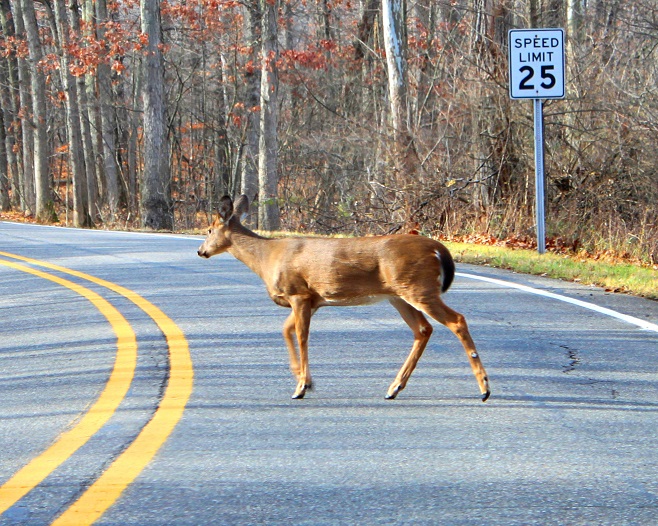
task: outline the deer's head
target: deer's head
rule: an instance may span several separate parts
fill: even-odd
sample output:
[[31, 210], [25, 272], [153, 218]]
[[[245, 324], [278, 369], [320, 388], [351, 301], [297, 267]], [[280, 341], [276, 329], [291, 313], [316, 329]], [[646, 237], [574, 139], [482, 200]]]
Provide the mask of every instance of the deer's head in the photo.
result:
[[203, 243], [199, 248], [197, 252], [200, 257], [209, 258], [213, 256], [227, 251], [231, 245], [231, 229], [241, 224], [241, 217], [247, 214], [249, 206], [248, 199], [244, 194], [236, 200], [235, 205], [229, 196], [224, 196], [220, 201], [217, 217], [209, 228], [207, 236]]

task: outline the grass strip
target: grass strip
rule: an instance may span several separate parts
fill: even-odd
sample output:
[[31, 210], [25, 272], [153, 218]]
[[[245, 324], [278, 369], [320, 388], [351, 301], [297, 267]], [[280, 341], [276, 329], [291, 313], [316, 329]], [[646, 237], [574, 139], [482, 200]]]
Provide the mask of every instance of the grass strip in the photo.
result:
[[611, 292], [622, 292], [658, 300], [658, 270], [628, 263], [616, 263], [593, 260], [583, 260], [562, 254], [548, 253], [539, 255], [536, 251], [456, 242], [443, 242], [449, 249], [457, 262], [495, 267], [512, 270], [521, 273], [544, 276], [567, 281], [574, 281], [582, 284], [600, 286]]

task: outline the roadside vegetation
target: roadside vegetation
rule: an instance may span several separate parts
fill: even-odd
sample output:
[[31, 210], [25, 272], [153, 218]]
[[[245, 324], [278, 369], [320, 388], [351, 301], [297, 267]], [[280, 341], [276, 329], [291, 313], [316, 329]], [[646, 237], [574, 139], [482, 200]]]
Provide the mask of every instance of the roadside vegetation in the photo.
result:
[[550, 251], [540, 256], [535, 250], [492, 245], [444, 241], [457, 262], [488, 266], [512, 270], [521, 273], [537, 275], [601, 287], [610, 292], [621, 292], [658, 300], [658, 265], [650, 266], [632, 262], [613, 255], [568, 254]]
[[[599, 286], [610, 292], [625, 293], [658, 300], [658, 265], [647, 265], [638, 260], [632, 261], [627, 254], [621, 256], [610, 253], [593, 255], [583, 251], [579, 254], [571, 253], [555, 248], [540, 256], [530, 244], [517, 241], [500, 241], [490, 238], [470, 238], [470, 242], [444, 239], [442, 241], [450, 250], [456, 262], [487, 266], [511, 270], [520, 273], [538, 275], [561, 280], [578, 282], [582, 284]], [[0, 220], [37, 223], [33, 218], [27, 218], [16, 212], [0, 212]], [[272, 232], [259, 232], [267, 236], [314, 235], [308, 233]], [[189, 234], [205, 235], [206, 231], [205, 227], [200, 229], [190, 229], [184, 231]]]

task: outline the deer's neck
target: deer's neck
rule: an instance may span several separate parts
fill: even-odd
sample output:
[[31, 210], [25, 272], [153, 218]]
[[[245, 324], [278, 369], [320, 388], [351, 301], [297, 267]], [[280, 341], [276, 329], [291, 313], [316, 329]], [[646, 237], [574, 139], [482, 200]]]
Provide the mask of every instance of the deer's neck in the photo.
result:
[[262, 278], [263, 278], [263, 270], [267, 257], [267, 244], [271, 239], [262, 237], [253, 232], [242, 225], [239, 224], [231, 228], [231, 246], [228, 250], [235, 258], [241, 261]]

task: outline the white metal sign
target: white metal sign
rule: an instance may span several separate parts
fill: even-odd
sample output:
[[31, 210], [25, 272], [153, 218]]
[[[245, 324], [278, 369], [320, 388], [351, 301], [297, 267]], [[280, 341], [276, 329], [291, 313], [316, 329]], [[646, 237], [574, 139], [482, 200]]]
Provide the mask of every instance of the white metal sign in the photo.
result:
[[536, 29], [510, 30], [508, 34], [509, 64], [509, 80], [510, 98], [515, 99], [556, 99], [565, 97], [564, 29]]

